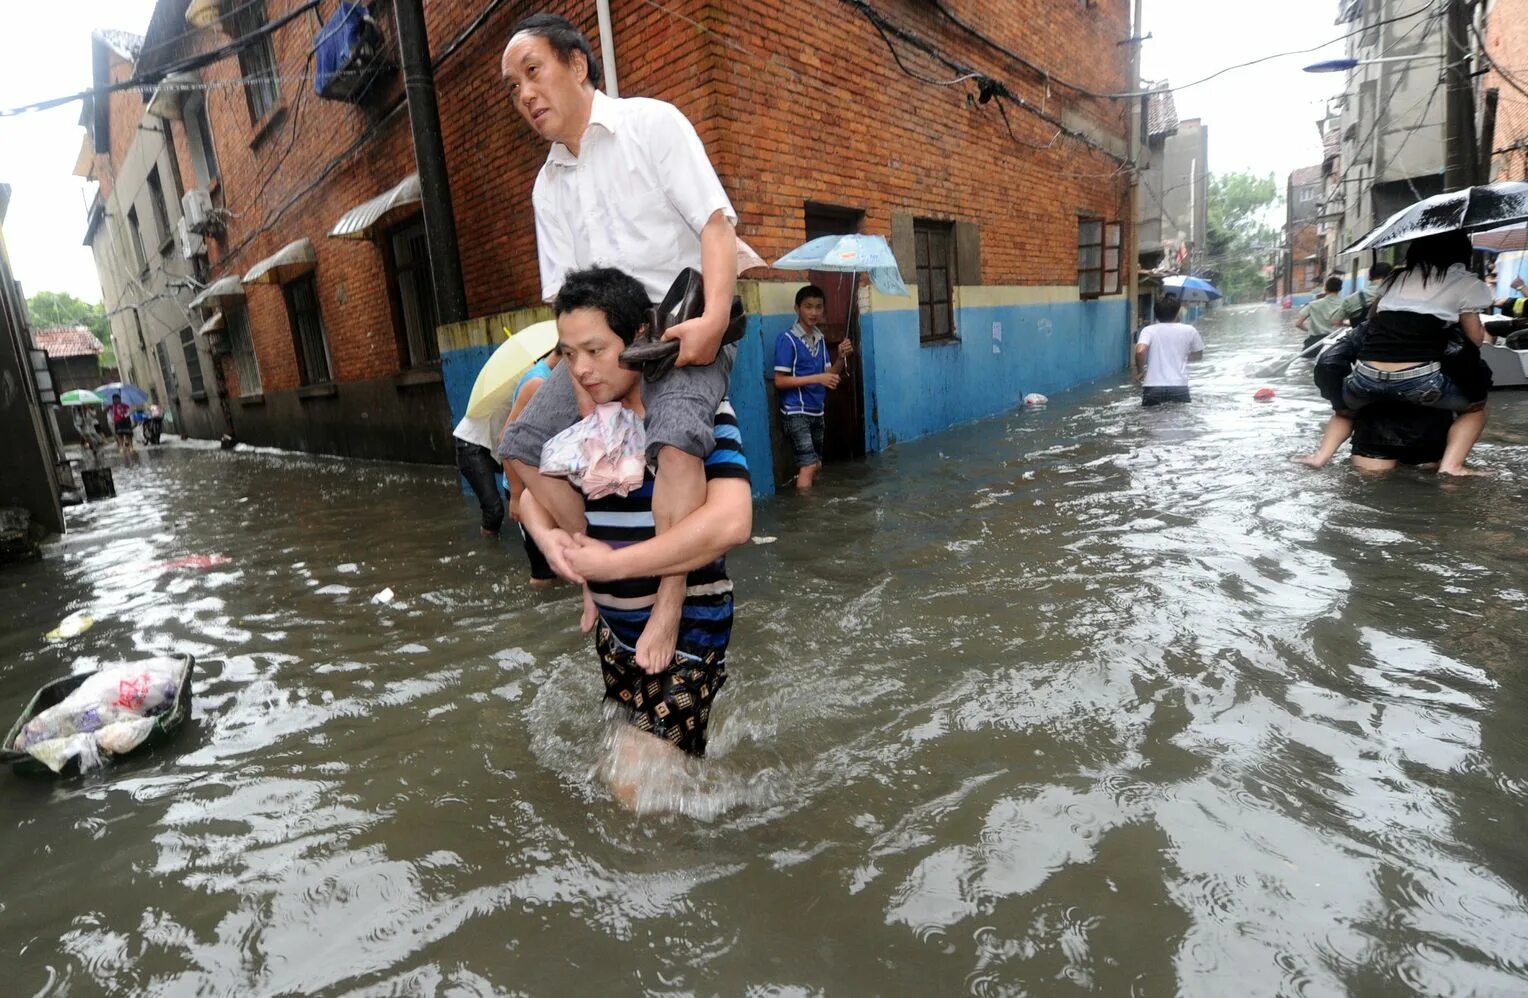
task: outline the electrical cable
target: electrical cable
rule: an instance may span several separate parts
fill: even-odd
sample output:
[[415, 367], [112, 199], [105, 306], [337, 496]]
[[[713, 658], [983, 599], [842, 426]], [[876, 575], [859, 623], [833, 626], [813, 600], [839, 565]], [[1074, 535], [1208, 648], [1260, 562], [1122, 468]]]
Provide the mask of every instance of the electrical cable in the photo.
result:
[[318, 5], [319, 0], [305, 0], [298, 7], [274, 21], [268, 22], [259, 29], [215, 50], [192, 57], [141, 77], [136, 75], [126, 80], [100, 87], [94, 87], [66, 96], [0, 110], [0, 118], [13, 116], [34, 111], [45, 110], [88, 98], [92, 99], [125, 90], [143, 90], [155, 86], [171, 73], [192, 71], [222, 60], [229, 55], [237, 53], [261, 40]]

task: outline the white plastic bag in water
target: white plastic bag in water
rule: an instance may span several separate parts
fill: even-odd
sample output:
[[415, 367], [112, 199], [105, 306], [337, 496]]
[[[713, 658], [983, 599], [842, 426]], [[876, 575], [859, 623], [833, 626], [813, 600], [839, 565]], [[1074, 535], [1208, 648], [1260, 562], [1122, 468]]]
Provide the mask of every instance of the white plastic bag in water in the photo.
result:
[[171, 706], [185, 678], [182, 661], [174, 659], [158, 659], [147, 662], [107, 668], [91, 676], [59, 703], [41, 712], [25, 725], [12, 746], [15, 750], [31, 752], [31, 747], [40, 743], [85, 734], [89, 735], [108, 725], [157, 715]]
[[598, 405], [594, 413], [547, 441], [542, 451], [541, 474], [566, 477], [590, 499], [598, 499], [613, 494], [625, 496], [643, 484], [646, 469], [645, 462], [646, 441], [644, 423], [636, 413], [617, 402]]

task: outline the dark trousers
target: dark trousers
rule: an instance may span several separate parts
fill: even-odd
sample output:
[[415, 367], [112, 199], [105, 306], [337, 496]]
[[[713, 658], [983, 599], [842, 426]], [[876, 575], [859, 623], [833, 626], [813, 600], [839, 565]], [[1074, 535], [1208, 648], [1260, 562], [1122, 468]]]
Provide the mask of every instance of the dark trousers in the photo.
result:
[[503, 523], [506, 511], [504, 500], [498, 484], [497, 476], [503, 468], [489, 449], [479, 445], [456, 439], [456, 452], [457, 466], [478, 500], [481, 511], [481, 524], [484, 530], [497, 534]]

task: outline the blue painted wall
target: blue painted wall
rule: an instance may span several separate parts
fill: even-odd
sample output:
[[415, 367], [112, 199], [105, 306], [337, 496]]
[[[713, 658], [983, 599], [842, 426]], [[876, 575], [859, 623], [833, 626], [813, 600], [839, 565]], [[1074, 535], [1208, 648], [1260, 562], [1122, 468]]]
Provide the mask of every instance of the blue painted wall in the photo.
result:
[[[863, 346], [867, 395], [867, 449], [873, 451], [1020, 406], [1025, 394], [1058, 392], [1123, 369], [1128, 360], [1128, 304], [1122, 299], [959, 309], [956, 321], [962, 338], [950, 344], [920, 345], [917, 311], [880, 311], [866, 317]], [[993, 323], [1001, 323], [1000, 341], [993, 338]]]

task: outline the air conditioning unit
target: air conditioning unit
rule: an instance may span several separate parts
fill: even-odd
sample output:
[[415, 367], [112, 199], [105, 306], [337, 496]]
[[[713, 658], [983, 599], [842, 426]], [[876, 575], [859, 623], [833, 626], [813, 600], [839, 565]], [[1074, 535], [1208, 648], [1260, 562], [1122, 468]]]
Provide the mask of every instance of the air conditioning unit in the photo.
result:
[[205, 256], [207, 251], [205, 241], [202, 236], [190, 230], [186, 216], [182, 215], [176, 226], [176, 240], [182, 257], [188, 261], [197, 256]]
[[218, 226], [210, 195], [204, 189], [194, 188], [187, 191], [182, 199], [182, 217], [190, 233], [204, 235]]

